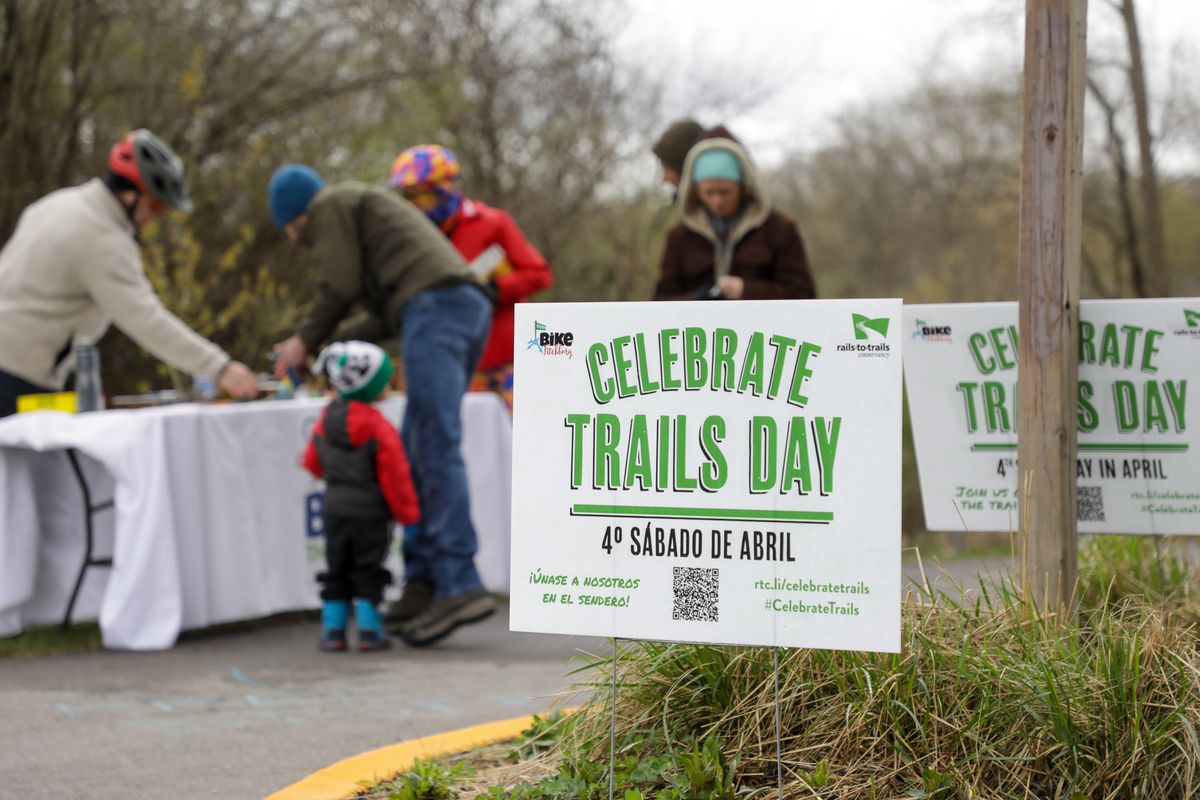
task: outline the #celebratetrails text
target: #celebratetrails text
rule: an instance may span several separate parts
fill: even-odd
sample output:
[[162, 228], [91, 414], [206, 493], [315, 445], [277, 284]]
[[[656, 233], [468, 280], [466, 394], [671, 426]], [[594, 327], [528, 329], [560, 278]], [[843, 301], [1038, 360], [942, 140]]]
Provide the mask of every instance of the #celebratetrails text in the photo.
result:
[[[727, 453], [732, 445], [748, 448], [748, 488], [751, 493], [831, 493], [842, 418], [795, 414], [786, 419], [772, 412], [732, 421], [721, 414], [630, 415], [604, 413], [568, 413], [563, 421], [571, 436], [571, 490], [587, 486], [597, 489], [718, 492], [730, 479]], [[585, 361], [594, 401], [604, 407], [616, 400], [665, 392], [699, 392], [748, 394], [770, 400], [780, 399], [802, 411], [809, 401], [806, 391], [821, 346], [778, 334], [754, 332], [742, 340], [732, 328], [684, 327], [621, 336], [589, 346]]]

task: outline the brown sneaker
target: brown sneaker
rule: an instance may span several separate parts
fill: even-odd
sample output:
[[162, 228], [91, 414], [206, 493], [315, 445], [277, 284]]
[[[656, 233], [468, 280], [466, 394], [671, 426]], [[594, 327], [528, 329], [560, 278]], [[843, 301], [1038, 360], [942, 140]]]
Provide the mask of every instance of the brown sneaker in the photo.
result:
[[433, 601], [433, 588], [428, 582], [418, 579], [406, 582], [399, 600], [391, 604], [384, 619], [384, 627], [391, 632], [395, 632], [402, 624], [411, 620], [426, 610]]
[[460, 626], [480, 621], [492, 615], [496, 609], [495, 601], [486, 590], [480, 589], [452, 597], [434, 601], [423, 613], [399, 627], [398, 633], [409, 646], [420, 647], [430, 645], [446, 637]]

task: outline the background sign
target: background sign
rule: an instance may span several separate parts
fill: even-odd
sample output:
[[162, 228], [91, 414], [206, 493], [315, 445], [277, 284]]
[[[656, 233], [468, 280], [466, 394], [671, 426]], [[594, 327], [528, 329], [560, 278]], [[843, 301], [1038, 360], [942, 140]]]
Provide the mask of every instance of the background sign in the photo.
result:
[[901, 305], [894, 300], [709, 303], [527, 304], [517, 305], [513, 488], [511, 627], [515, 630], [714, 643], [755, 644], [898, 652], [900, 633]]
[[[1200, 298], [1121, 301], [1084, 301], [1081, 305], [1078, 406], [1078, 518], [1080, 532], [1200, 534], [1200, 395]], [[1019, 528], [1017, 468], [1017, 303], [905, 306], [905, 377], [927, 527], [932, 530], [1009, 531]]]

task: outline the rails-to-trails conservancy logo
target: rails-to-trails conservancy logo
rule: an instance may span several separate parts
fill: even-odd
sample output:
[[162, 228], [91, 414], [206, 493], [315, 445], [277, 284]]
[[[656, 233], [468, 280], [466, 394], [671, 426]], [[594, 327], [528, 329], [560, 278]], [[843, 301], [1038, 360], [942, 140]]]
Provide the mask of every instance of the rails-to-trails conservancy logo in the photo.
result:
[[526, 350], [536, 348], [540, 354], [547, 356], [562, 356], [573, 359], [573, 348], [574, 334], [570, 332], [557, 332], [548, 330], [546, 324], [535, 321], [535, 328], [533, 337], [527, 343]]
[[886, 339], [890, 323], [890, 317], [872, 318], [856, 313], [851, 314], [855, 341], [837, 345], [837, 352], [854, 352], [861, 358], [871, 357], [882, 358], [890, 358], [890, 345], [885, 341], [879, 342], [874, 339]]
[[1185, 327], [1174, 330], [1173, 333], [1176, 336], [1182, 336], [1189, 337], [1195, 341], [1200, 341], [1200, 311], [1187, 309], [1183, 309]]

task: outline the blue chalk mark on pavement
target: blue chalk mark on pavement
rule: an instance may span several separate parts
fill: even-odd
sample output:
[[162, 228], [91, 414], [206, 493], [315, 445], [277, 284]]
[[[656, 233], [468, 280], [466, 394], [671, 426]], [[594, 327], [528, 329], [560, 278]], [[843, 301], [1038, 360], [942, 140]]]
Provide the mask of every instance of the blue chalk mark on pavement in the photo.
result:
[[444, 703], [428, 701], [416, 701], [412, 705], [447, 715], [454, 715], [459, 713], [458, 709]]
[[258, 686], [258, 683], [247, 676], [237, 667], [234, 667], [230, 669], [232, 677], [237, 681], [245, 685], [252, 686]]

